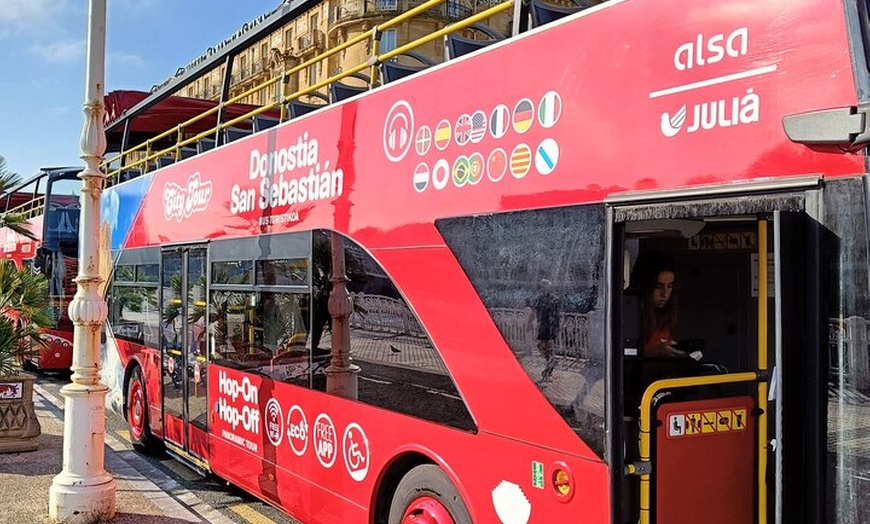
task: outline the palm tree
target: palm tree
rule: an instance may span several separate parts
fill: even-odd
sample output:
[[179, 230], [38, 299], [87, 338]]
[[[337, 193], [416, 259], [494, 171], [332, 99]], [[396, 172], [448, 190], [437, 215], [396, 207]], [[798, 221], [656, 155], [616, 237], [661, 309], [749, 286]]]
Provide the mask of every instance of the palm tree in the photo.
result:
[[[18, 234], [22, 235], [31, 239], [35, 239], [34, 234], [30, 232], [30, 227], [25, 216], [15, 213], [0, 212], [0, 229], [4, 228], [8, 228]], [[20, 185], [21, 179], [19, 175], [9, 170], [5, 158], [0, 154], [0, 197], [5, 197], [8, 192]]]
[[10, 260], [2, 260], [0, 264], [0, 377], [18, 374], [18, 365], [20, 357], [32, 354], [36, 346], [44, 344], [39, 335], [39, 328], [52, 326], [53, 322], [50, 313], [48, 298], [48, 282], [43, 275], [34, 272], [28, 268], [19, 268]]

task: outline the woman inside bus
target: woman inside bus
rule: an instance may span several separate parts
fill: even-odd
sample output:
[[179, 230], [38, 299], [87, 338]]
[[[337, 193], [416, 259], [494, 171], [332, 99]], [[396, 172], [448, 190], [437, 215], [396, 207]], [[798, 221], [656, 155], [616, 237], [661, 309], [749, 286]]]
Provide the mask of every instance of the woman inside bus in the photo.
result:
[[633, 268], [630, 281], [632, 286], [640, 292], [643, 323], [643, 356], [655, 358], [688, 357], [687, 353], [676, 348], [675, 329], [677, 313], [676, 295], [674, 289], [676, 277], [675, 265], [671, 257], [665, 253], [653, 250], [641, 253]]

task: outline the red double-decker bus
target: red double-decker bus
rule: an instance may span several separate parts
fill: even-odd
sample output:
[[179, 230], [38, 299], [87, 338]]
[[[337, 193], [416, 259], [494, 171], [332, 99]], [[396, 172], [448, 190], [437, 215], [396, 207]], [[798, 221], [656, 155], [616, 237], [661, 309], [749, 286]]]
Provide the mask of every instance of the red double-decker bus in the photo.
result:
[[[113, 265], [107, 353], [117, 356], [117, 397], [138, 448], [158, 443], [193, 468], [220, 476], [308, 523], [662, 523], [867, 522], [870, 402], [868, 239], [868, 4], [864, 0], [616, 1], [587, 6], [548, 24], [538, 0], [513, 10], [517, 34], [394, 81], [389, 70], [408, 48], [379, 52], [379, 37], [406, 17], [384, 22], [371, 29], [373, 58], [299, 91], [275, 91], [247, 114], [228, 114], [228, 88], [201, 119], [160, 108], [185, 102], [176, 94], [210, 67], [225, 64], [225, 82], [239, 81], [229, 64], [268, 33], [249, 33], [127, 111], [109, 127], [111, 186], [103, 193], [103, 241]], [[677, 309], [663, 342], [677, 342], [678, 358], [661, 358], [648, 351], [644, 313], [669, 302]], [[362, 92], [300, 114], [300, 97], [363, 71], [371, 73]], [[633, 275], [654, 252], [669, 257], [667, 298], [654, 307]], [[294, 65], [262, 85], [286, 85], [329, 53]], [[299, 13], [288, 3], [260, 23], [267, 32]], [[280, 121], [259, 128], [260, 117], [276, 112]], [[476, 17], [448, 28], [456, 31], [480, 20]]]
[[29, 238], [8, 228], [0, 228], [0, 248], [3, 258], [14, 261], [17, 267], [28, 266], [42, 273], [49, 282], [49, 304], [54, 325], [41, 330], [41, 336], [46, 343], [33, 354], [22, 358], [23, 367], [30, 370], [62, 371], [70, 368], [72, 360], [73, 325], [68, 315], [67, 309], [74, 293], [78, 261], [79, 196], [81, 181], [76, 177], [82, 168], [44, 168], [40, 173], [0, 196], [0, 205], [3, 213], [20, 214], [27, 218], [29, 230], [34, 238]]

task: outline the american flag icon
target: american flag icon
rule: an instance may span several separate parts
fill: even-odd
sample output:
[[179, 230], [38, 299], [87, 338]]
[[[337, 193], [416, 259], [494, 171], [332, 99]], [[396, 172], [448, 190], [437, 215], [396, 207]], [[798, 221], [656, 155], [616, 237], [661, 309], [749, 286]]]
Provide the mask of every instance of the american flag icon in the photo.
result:
[[487, 128], [487, 121], [486, 114], [482, 111], [476, 111], [471, 118], [471, 129], [469, 133], [469, 138], [472, 143], [479, 143], [485, 136]]

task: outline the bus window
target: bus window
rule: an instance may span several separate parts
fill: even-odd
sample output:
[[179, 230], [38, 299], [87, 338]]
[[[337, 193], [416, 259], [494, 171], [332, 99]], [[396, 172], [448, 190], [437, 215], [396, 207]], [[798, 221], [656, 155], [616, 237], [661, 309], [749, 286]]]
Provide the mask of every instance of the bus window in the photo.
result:
[[604, 263], [603, 206], [591, 205], [439, 220], [436, 225], [467, 274], [507, 344], [540, 390], [577, 434], [599, 455], [604, 455], [604, 391], [603, 271]]
[[[360, 367], [358, 401], [465, 430], [475, 430], [475, 425], [440, 355], [392, 280], [372, 255], [352, 240], [344, 238], [347, 290], [354, 298], [354, 311], [349, 320], [351, 347], [354, 363]], [[316, 230], [313, 243], [313, 263], [317, 281], [313, 283], [312, 341], [319, 336], [316, 356], [328, 357], [332, 344], [332, 335], [329, 327], [327, 302], [332, 285], [330, 281], [332, 253], [329, 232]]]
[[111, 323], [114, 335], [118, 338], [145, 345], [155, 349], [159, 348], [160, 313], [158, 306], [158, 289], [155, 280], [148, 280], [148, 273], [156, 275], [158, 264], [136, 266], [131, 264], [116, 266], [112, 289], [108, 299]]
[[[868, 460], [867, 454], [858, 443], [855, 427], [866, 428], [867, 407], [870, 403], [870, 356], [867, 344], [867, 334], [870, 327], [870, 279], [868, 275], [868, 243], [870, 239], [867, 218], [868, 194], [870, 190], [865, 177], [829, 182], [826, 187], [824, 205], [824, 222], [840, 241], [836, 249], [825, 249], [830, 254], [825, 262], [829, 284], [826, 295], [822, 298], [826, 306], [828, 350], [824, 356], [827, 361], [827, 436], [826, 477], [829, 481], [826, 491], [827, 522], [867, 522], [870, 517], [870, 506], [866, 504]], [[799, 456], [796, 463], [804, 464]]]
[[308, 309], [308, 294], [264, 291], [212, 291], [210, 301], [212, 359], [219, 364], [242, 370], [258, 372], [274, 379], [307, 387], [310, 381], [311, 367], [310, 351], [306, 347], [307, 332], [302, 313]]

